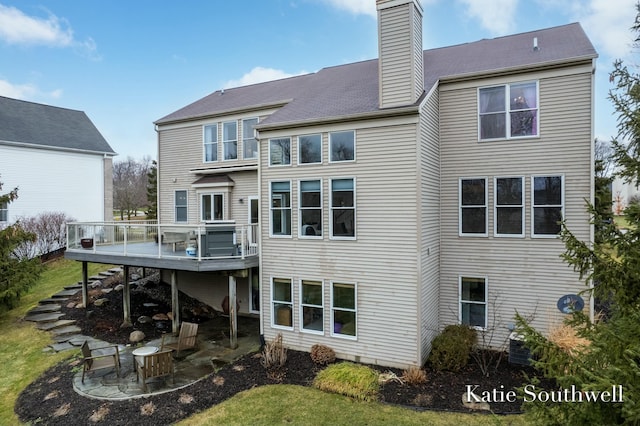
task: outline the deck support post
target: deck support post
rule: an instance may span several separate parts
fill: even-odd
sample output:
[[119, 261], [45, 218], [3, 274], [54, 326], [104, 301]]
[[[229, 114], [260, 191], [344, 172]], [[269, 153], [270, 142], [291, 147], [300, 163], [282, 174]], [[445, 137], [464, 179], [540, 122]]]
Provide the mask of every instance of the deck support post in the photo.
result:
[[130, 317], [131, 317], [130, 293], [129, 270], [129, 266], [125, 265], [123, 267], [123, 317], [123, 322], [120, 328], [132, 327], [133, 325]]
[[177, 284], [177, 270], [171, 270], [171, 293], [172, 315], [173, 315], [172, 322], [172, 333], [176, 336], [179, 332], [180, 317], [179, 300], [179, 294]]
[[236, 285], [236, 279], [233, 275], [229, 275], [228, 279], [229, 287], [229, 311], [230, 333], [230, 348], [235, 350], [238, 346], [237, 339], [237, 308]]
[[85, 309], [86, 310], [88, 302], [88, 265], [86, 261], [82, 261], [82, 302]]

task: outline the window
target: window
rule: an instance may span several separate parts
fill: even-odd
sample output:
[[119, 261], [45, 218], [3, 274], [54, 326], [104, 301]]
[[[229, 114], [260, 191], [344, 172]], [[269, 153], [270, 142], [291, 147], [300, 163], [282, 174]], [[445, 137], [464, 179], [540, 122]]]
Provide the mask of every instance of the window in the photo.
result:
[[233, 160], [237, 159], [237, 122], [235, 121], [223, 123], [223, 140], [224, 160]]
[[301, 304], [300, 315], [302, 324], [300, 330], [316, 333], [323, 334], [324, 313], [323, 306], [323, 283], [319, 281], [302, 280], [300, 284]]
[[356, 337], [356, 286], [352, 284], [332, 283], [331, 308], [331, 318], [332, 336]]
[[527, 82], [483, 88], [479, 88], [479, 140], [526, 137], [538, 135], [538, 82]]
[[355, 131], [345, 131], [343, 132], [335, 132], [329, 133], [329, 138], [330, 162], [351, 161], [355, 160]]
[[250, 119], [246, 119], [242, 121], [243, 129], [243, 158], [248, 159], [257, 158], [258, 154], [258, 149], [255, 129], [254, 128], [258, 122], [258, 118], [252, 118]]
[[487, 287], [485, 278], [460, 277], [460, 310], [459, 319], [461, 323], [473, 327], [477, 327], [483, 329], [487, 327]]
[[270, 207], [271, 211], [271, 236], [291, 236], [291, 185], [289, 181], [284, 182], [272, 182], [271, 185]]
[[533, 210], [532, 217], [533, 236], [555, 236], [560, 232], [561, 228], [560, 223], [563, 217], [563, 176], [534, 176], [532, 179], [532, 206]]
[[0, 222], [7, 222], [8, 220], [8, 203], [6, 202], [0, 202]]
[[187, 190], [176, 190], [175, 193], [174, 203], [175, 207], [175, 222], [188, 222], [187, 209]]
[[217, 123], [212, 125], [208, 125], [204, 127], [204, 158], [205, 162], [212, 162], [218, 160], [217, 154], [218, 148], [218, 144]]
[[276, 139], [269, 139], [269, 164], [273, 166], [274, 165], [291, 165], [290, 148], [291, 142], [290, 138], [278, 138]]
[[460, 193], [459, 197], [460, 201], [460, 235], [481, 236], [487, 236], [487, 191], [485, 178], [472, 178], [468, 179], [460, 179]]
[[331, 237], [355, 238], [355, 186], [354, 179], [331, 179], [331, 198], [330, 202], [331, 216]]
[[292, 301], [293, 297], [291, 279], [277, 278], [272, 278], [272, 324], [276, 326], [292, 328], [293, 324], [292, 312]]
[[322, 203], [321, 180], [311, 180], [309, 181], [300, 181], [299, 188], [300, 193], [299, 198], [299, 214], [300, 222], [299, 237], [315, 237], [322, 236]]
[[299, 158], [299, 163], [302, 164], [322, 163], [322, 138], [320, 134], [316, 134], [312, 135], [298, 136]]
[[494, 232], [496, 236], [505, 236], [524, 237], [524, 231], [523, 177], [499, 177], [495, 179], [495, 205]]
[[223, 194], [201, 194], [201, 221], [212, 221], [223, 220], [224, 216], [224, 204], [223, 200], [224, 200]]

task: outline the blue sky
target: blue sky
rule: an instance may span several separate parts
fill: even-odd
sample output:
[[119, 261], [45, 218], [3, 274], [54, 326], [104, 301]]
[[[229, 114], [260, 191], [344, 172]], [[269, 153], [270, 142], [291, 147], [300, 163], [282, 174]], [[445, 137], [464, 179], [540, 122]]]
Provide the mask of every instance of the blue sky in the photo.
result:
[[[72, 0], [0, 0], [0, 95], [30, 101], [85, 111], [122, 160], [128, 157], [156, 156], [156, 137], [154, 121], [218, 89], [316, 71], [324, 67], [375, 58], [378, 54], [375, 0], [191, 0], [187, 1], [129, 0], [90, 1]], [[607, 140], [616, 134], [615, 120], [607, 95], [611, 87], [608, 77], [614, 59], [621, 58], [635, 64], [630, 28], [635, 17], [635, 0], [424, 0], [423, 45], [425, 49], [446, 46], [575, 22], [580, 22], [600, 54], [596, 77], [596, 137]]]

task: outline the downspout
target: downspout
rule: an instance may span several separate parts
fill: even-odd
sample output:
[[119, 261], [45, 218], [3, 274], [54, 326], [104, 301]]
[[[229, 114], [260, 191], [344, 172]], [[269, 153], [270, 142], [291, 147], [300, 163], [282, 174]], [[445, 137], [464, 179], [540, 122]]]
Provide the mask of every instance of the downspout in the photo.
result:
[[[592, 61], [591, 93], [591, 119], [590, 152], [590, 196], [589, 201], [591, 205], [594, 205], [595, 199], [595, 142], [594, 135], [595, 105], [595, 83], [596, 61], [596, 57]], [[593, 289], [594, 288], [593, 281], [590, 281], [589, 286], [591, 290], [591, 294], [589, 306], [589, 316], [591, 321], [593, 321], [595, 317], [595, 303]], [[590, 245], [592, 248], [595, 240], [595, 226], [592, 222], [590, 225]]]
[[259, 317], [259, 325], [260, 341], [264, 342], [264, 315], [265, 307], [263, 303], [263, 262], [262, 239], [262, 224], [261, 205], [263, 197], [261, 192], [262, 184], [262, 175], [261, 171], [262, 167], [261, 162], [261, 150], [259, 132], [260, 131], [256, 130], [256, 139], [258, 146], [258, 167], [257, 171], [258, 191], [257, 190], [258, 198], [258, 223], [256, 232], [258, 236], [258, 244], [259, 268], [258, 266], [259, 284], [260, 310]]

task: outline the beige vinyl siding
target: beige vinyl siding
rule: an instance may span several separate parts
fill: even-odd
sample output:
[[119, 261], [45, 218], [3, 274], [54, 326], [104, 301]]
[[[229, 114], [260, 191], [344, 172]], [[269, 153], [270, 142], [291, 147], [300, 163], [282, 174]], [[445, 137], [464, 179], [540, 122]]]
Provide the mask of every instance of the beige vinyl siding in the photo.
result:
[[423, 364], [431, 350], [431, 342], [438, 333], [439, 325], [439, 282], [440, 274], [439, 267], [440, 245], [440, 160], [438, 126], [438, 92], [436, 88], [430, 95], [421, 111], [419, 146], [420, 162], [420, 269], [419, 277], [420, 287], [418, 294], [420, 305], [419, 315], [420, 321], [420, 359]]
[[[199, 205], [199, 198], [192, 183], [204, 175], [189, 172], [193, 169], [207, 169], [207, 173], [215, 173], [218, 169], [220, 174], [226, 174], [235, 181], [233, 187], [228, 189], [228, 193], [225, 199], [225, 207], [227, 219], [233, 219], [239, 224], [247, 224], [248, 208], [248, 197], [258, 195], [257, 176], [257, 170], [243, 171], [234, 171], [234, 167], [257, 166], [257, 159], [241, 160], [242, 140], [242, 118], [236, 118], [230, 119], [220, 118], [205, 120], [192, 124], [177, 126], [170, 126], [165, 129], [161, 128], [159, 134], [159, 217], [161, 224], [174, 223], [174, 198], [176, 190], [188, 190], [188, 223], [196, 223], [200, 222]], [[239, 160], [232, 160], [203, 163], [203, 126], [207, 124], [218, 123], [218, 159], [222, 158], [222, 122], [235, 120], [238, 124], [238, 144]], [[212, 192], [227, 192], [222, 191], [212, 188]], [[254, 118], [258, 115], [249, 115], [245, 118]], [[241, 197], [244, 203], [238, 202]]]
[[[374, 128], [359, 124], [357, 129], [348, 125], [309, 130], [305, 129], [285, 134], [261, 134], [261, 140], [266, 141], [270, 137], [292, 137], [292, 152], [297, 152], [297, 135], [321, 132], [323, 137], [323, 164], [297, 166], [297, 155], [292, 155], [292, 165], [287, 167], [269, 167], [266, 161], [267, 144], [261, 144], [261, 173], [262, 273], [262, 300], [265, 338], [270, 341], [281, 330], [287, 347], [307, 351], [314, 343], [323, 343], [333, 348], [340, 357], [385, 365], [405, 366], [418, 364], [417, 283], [416, 156], [416, 123], [395, 124], [391, 121], [389, 126]], [[329, 235], [329, 178], [351, 178], [355, 178], [356, 206], [356, 240], [330, 240]], [[330, 337], [330, 305], [331, 281], [357, 284], [357, 340]], [[322, 179], [323, 197], [323, 236], [321, 240], [298, 239], [298, 188], [300, 179]], [[299, 306], [300, 302], [299, 283], [303, 279], [324, 281], [324, 336], [300, 332]], [[292, 238], [269, 238], [269, 182], [282, 180], [291, 181], [292, 209]], [[271, 328], [271, 277], [292, 279], [294, 292], [293, 332]], [[328, 163], [328, 132], [356, 129], [356, 162]]]
[[384, 9], [380, 12], [385, 17], [380, 19], [379, 30], [380, 45], [379, 49], [381, 82], [380, 89], [380, 107], [387, 107], [411, 104], [415, 102], [422, 92], [421, 19], [419, 12], [415, 11], [414, 5], [410, 3], [403, 5]]
[[[495, 329], [492, 342], [485, 342], [492, 347], [505, 344], [516, 311], [531, 318], [534, 326], [546, 331], [560, 316], [555, 304], [561, 296], [586, 289], [577, 274], [559, 258], [565, 247], [558, 238], [531, 238], [531, 175], [562, 175], [564, 179], [564, 209], [567, 226], [579, 239], [588, 241], [590, 237], [589, 219], [585, 209], [584, 198], [591, 198], [591, 161], [592, 75], [589, 67], [560, 70], [502, 79], [503, 84], [518, 81], [539, 81], [539, 110], [540, 136], [532, 138], [478, 142], [477, 105], [477, 88], [484, 85], [482, 81], [471, 84], [441, 85], [440, 118], [442, 181], [442, 233], [440, 310], [441, 326], [458, 322], [458, 284], [460, 276], [486, 277], [488, 286], [488, 326]], [[524, 176], [525, 238], [494, 238], [494, 177]], [[486, 177], [488, 188], [488, 237], [458, 237], [459, 208], [458, 189], [460, 177]]]

